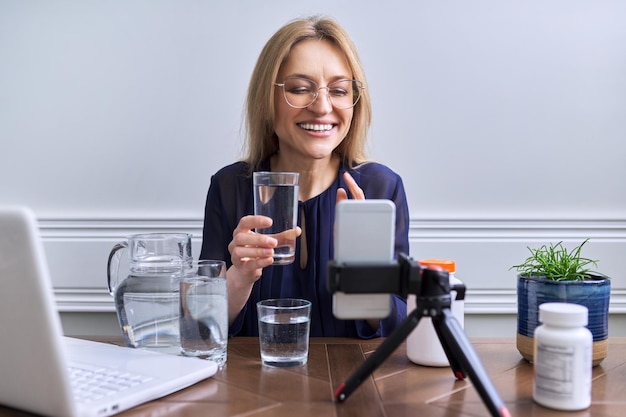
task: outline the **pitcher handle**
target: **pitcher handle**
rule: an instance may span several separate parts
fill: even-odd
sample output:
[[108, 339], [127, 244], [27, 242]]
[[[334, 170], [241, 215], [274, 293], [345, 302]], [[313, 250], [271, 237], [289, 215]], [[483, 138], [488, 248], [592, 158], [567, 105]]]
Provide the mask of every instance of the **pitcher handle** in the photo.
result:
[[[120, 250], [128, 248], [128, 242], [120, 242], [113, 247], [109, 255], [107, 265], [107, 283], [108, 289], [111, 295], [113, 295], [116, 287], [119, 283], [118, 277], [119, 269], [119, 262]], [[113, 272], [112, 268], [112, 262], [114, 258], [117, 260], [117, 267]], [[112, 283], [112, 276], [116, 279]]]

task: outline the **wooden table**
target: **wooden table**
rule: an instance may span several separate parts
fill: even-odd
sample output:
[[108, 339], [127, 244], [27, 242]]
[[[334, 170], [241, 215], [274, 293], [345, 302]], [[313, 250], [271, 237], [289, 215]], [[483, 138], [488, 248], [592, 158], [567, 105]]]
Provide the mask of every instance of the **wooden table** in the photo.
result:
[[[402, 345], [343, 403], [333, 402], [333, 391], [379, 344], [380, 340], [366, 341], [354, 339], [316, 338], [311, 339], [308, 364], [302, 367], [282, 369], [263, 367], [260, 362], [258, 338], [236, 338], [229, 340], [227, 365], [213, 377], [189, 388], [120, 414], [125, 417], [138, 416], [282, 417], [331, 416], [449, 417], [462, 416], [484, 417], [490, 414], [469, 380], [456, 381], [449, 368], [430, 368], [415, 365], [406, 358], [406, 346]], [[626, 412], [626, 338], [611, 338], [609, 345], [609, 357], [593, 371], [593, 391], [591, 408], [578, 412], [561, 412], [543, 408], [532, 401], [533, 366], [521, 358], [512, 339], [471, 339], [492, 380], [513, 416], [525, 417], [566, 416], [622, 417]], [[22, 416], [26, 414], [0, 407], [0, 416]]]

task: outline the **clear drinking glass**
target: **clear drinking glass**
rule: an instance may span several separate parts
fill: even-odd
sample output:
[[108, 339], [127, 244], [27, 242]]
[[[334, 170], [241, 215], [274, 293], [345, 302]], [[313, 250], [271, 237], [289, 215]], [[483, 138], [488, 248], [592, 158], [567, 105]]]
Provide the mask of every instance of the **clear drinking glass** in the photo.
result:
[[308, 358], [311, 302], [300, 299], [268, 299], [257, 303], [260, 349], [261, 358], [264, 365], [276, 367], [286, 367], [306, 365]]
[[180, 284], [180, 331], [181, 353], [186, 356], [196, 356], [214, 361], [221, 367], [226, 362], [227, 356], [228, 324], [228, 302], [226, 280], [226, 267], [224, 262], [220, 260], [201, 260], [192, 262], [192, 267], [182, 278]]
[[262, 229], [256, 229], [257, 233], [267, 234], [278, 239], [278, 245], [274, 250], [274, 264], [291, 264], [295, 258], [295, 248], [298, 206], [299, 174], [294, 172], [253, 172], [254, 201], [254, 214], [270, 217], [273, 221], [272, 226]]

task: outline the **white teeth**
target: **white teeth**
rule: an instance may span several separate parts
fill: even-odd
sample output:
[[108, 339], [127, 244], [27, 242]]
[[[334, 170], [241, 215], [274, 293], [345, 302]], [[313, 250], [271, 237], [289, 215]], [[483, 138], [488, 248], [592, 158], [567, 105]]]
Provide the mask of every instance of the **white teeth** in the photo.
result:
[[331, 124], [308, 124], [302, 123], [298, 125], [304, 129], [308, 130], [319, 131], [327, 131], [332, 129], [333, 125]]

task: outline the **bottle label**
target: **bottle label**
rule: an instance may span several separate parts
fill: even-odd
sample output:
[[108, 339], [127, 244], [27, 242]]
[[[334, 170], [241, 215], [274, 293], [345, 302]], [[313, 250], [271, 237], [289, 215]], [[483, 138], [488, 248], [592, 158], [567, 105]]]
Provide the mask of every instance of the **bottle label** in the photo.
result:
[[572, 401], [576, 403], [584, 400], [584, 394], [590, 391], [591, 369], [591, 349], [581, 346], [555, 346], [537, 341], [534, 367], [535, 371], [535, 392], [540, 394], [543, 398], [550, 398], [555, 401]]
[[552, 396], [564, 399], [569, 398], [574, 394], [574, 373], [575, 347], [550, 346], [543, 344], [538, 344], [535, 361], [536, 383], [536, 388], [540, 390], [545, 394], [550, 393]]

